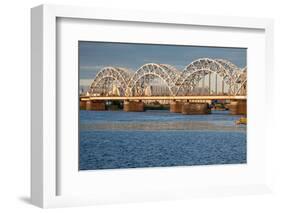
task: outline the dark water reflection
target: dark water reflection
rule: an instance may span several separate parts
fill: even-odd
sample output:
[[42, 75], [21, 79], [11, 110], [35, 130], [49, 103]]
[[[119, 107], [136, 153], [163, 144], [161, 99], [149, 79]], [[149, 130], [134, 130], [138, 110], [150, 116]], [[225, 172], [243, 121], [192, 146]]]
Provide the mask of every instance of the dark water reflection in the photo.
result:
[[91, 111], [80, 111], [80, 148], [79, 152], [80, 158], [79, 162], [80, 170], [108, 169], [123, 168], [154, 167], [169, 166], [207, 165], [212, 164], [231, 164], [246, 163], [246, 127], [234, 125], [239, 116], [232, 116], [224, 111], [219, 111], [209, 115], [190, 115], [190, 116], [173, 113], [166, 111], [151, 111], [130, 113], [119, 111], [115, 112], [103, 111], [99, 112]]

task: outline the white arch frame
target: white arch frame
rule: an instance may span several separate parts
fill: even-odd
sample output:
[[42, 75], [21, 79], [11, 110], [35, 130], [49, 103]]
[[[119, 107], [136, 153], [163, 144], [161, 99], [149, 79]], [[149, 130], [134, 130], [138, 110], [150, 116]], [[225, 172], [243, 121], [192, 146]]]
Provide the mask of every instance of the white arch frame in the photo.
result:
[[[194, 83], [192, 84], [197, 84], [200, 80], [202, 78], [196, 79], [195, 78], [197, 77], [196, 74], [199, 73], [199, 76], [204, 76], [211, 72], [215, 73], [223, 78], [223, 81], [229, 85], [230, 94], [231, 93], [233, 93], [232, 88], [233, 84], [232, 80], [232, 76], [229, 70], [224, 67], [221, 63], [216, 60], [208, 58], [200, 58], [198, 59], [193, 61], [185, 67], [181, 75], [176, 83], [177, 86], [177, 90], [175, 94], [177, 95], [182, 87], [187, 84]], [[195, 83], [194, 80], [198, 80]], [[203, 72], [203, 75], [200, 73]]]
[[[239, 86], [237, 90], [235, 91], [235, 95], [238, 95], [241, 90], [243, 87], [244, 85], [246, 88], [246, 92], [247, 90], [247, 67], [245, 67], [241, 70], [240, 71], [240, 72], [235, 80], [235, 83], [237, 83], [237, 81], [241, 78], [242, 83], [239, 84], [238, 86]], [[246, 95], [245, 93], [244, 95]]]
[[[219, 75], [228, 86], [228, 93], [235, 95], [240, 92], [242, 87], [246, 84], [247, 80], [242, 80], [244, 81], [242, 85], [236, 81], [246, 72], [246, 67], [243, 69], [241, 69], [231, 62], [223, 59], [200, 58], [193, 61], [184, 68], [182, 72], [181, 72], [174, 67], [168, 64], [147, 63], [143, 65], [134, 73], [125, 68], [113, 67], [105, 67], [98, 72], [95, 78], [90, 87], [90, 89], [93, 89], [99, 85], [102, 80], [107, 79], [112, 79], [115, 81], [119, 82], [120, 87], [122, 95], [127, 96], [133, 96], [134, 91], [138, 91], [136, 87], [139, 81], [147, 76], [153, 76], [160, 79], [164, 82], [168, 89], [171, 95], [179, 95], [179, 92], [184, 88], [188, 90], [194, 89], [204, 75], [205, 76], [210, 73], [214, 73], [217, 75]], [[107, 88], [108, 87], [107, 83], [104, 87]]]
[[126, 95], [127, 96], [131, 96], [133, 91], [132, 90], [136, 88], [136, 84], [143, 78], [146, 76], [154, 76], [159, 78], [165, 83], [168, 88], [170, 92], [170, 95], [174, 95], [174, 91], [172, 90], [174, 83], [175, 85], [175, 78], [179, 77], [178, 76], [174, 77], [175, 74], [172, 69], [172, 66], [163, 65], [161, 64], [151, 63], [147, 63], [140, 67], [134, 74], [131, 78], [127, 86]]
[[[124, 68], [114, 67], [104, 67], [98, 72], [94, 80], [90, 86], [90, 90], [94, 90], [100, 83], [102, 80], [107, 79], [114, 79], [114, 80], [119, 82], [121, 86], [121, 89], [124, 93], [125, 94], [127, 86], [127, 82], [128, 82], [131, 76], [131, 72]], [[105, 87], [109, 86], [107, 85], [103, 86]]]

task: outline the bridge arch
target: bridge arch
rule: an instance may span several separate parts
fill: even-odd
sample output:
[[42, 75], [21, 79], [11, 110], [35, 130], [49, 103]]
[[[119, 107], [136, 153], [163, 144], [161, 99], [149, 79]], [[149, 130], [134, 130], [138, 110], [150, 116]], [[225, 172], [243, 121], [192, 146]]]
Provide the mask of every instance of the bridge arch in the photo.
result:
[[90, 87], [90, 90], [92, 94], [96, 93], [102, 95], [111, 95], [113, 94], [111, 93], [116, 93], [112, 95], [122, 96], [124, 97], [127, 86], [127, 84], [132, 75], [130, 71], [124, 68], [114, 67], [103, 67], [97, 74]]
[[236, 80], [235, 78], [235, 83], [237, 86], [236, 90], [235, 91], [235, 95], [246, 95], [247, 87], [247, 67], [244, 67], [237, 75]]
[[240, 71], [240, 68], [231, 62], [227, 60], [223, 59], [215, 59], [215, 61], [219, 62], [228, 72], [231, 75], [229, 76], [234, 76], [236, 73]]
[[[197, 91], [202, 91], [206, 92], [206, 89], [203, 85], [200, 89], [199, 84], [208, 85], [201, 83], [207, 79], [209, 79], [209, 94], [217, 94], [217, 86], [215, 90], [211, 90], [211, 86], [215, 84], [210, 83], [211, 80], [216, 79], [216, 85], [227, 85], [225, 90], [222, 90], [224, 94], [226, 90], [229, 95], [244, 94], [246, 93], [247, 75], [247, 68], [241, 69], [229, 61], [222, 59], [201, 58], [192, 62], [185, 67], [183, 71], [179, 71], [174, 67], [168, 64], [147, 63], [142, 66], [134, 73], [125, 68], [115, 67], [104, 67], [98, 72], [90, 87], [90, 93], [93, 94], [108, 96], [108, 95], [119, 96], [131, 96], [154, 95], [170, 95], [174, 96], [179, 95], [189, 95], [197, 93], [203, 94]], [[218, 78], [220, 83], [217, 84]], [[209, 77], [205, 76], [209, 74]]]
[[175, 70], [177, 69], [171, 66], [172, 65], [161, 64], [151, 63], [147, 63], [149, 64], [145, 64], [138, 69], [131, 78], [127, 86], [126, 95], [128, 96], [132, 96], [145, 95], [146, 90], [146, 86], [151, 86], [152, 82], [155, 82], [156, 79], [160, 79], [162, 84], [163, 82], [166, 87], [167, 87], [169, 91], [169, 95], [174, 95], [174, 91], [173, 90], [175, 83], [176, 79], [180, 76], [179, 71]]
[[[176, 82], [177, 90], [176, 95], [179, 95], [181, 93], [188, 92], [196, 86], [202, 78], [209, 74], [214, 73], [222, 78], [223, 83], [226, 83], [229, 87], [229, 93], [233, 93], [232, 90], [233, 83], [232, 80], [232, 74], [230, 68], [228, 70], [228, 66], [232, 66], [232, 65], [229, 61], [229, 63], [225, 60], [221, 60], [219, 61], [214, 59], [206, 58], [201, 58], [192, 62], [185, 67], [181, 75]], [[233, 65], [232, 69], [236, 69]]]

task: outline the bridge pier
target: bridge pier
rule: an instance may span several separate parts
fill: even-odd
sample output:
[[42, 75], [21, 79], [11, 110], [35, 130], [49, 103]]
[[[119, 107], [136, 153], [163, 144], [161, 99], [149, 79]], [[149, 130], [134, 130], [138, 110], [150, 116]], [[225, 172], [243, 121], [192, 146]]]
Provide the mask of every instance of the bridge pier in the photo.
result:
[[183, 103], [180, 101], [171, 101], [170, 106], [170, 112], [179, 113], [183, 112], [182, 111], [182, 107]]
[[[105, 105], [104, 101], [94, 101], [88, 100], [87, 102], [86, 100], [85, 109], [88, 110], [103, 111], [106, 109], [105, 106]], [[81, 107], [81, 102], [80, 105]]]
[[187, 102], [182, 105], [182, 114], [189, 115], [193, 115], [208, 114], [210, 113], [210, 109], [209, 108], [208, 103], [197, 103]]
[[123, 110], [126, 112], [143, 112], [144, 110], [144, 103], [141, 101], [124, 101]]
[[187, 115], [205, 114], [209, 114], [210, 112], [210, 110], [208, 106], [208, 103], [187, 102], [177, 101], [172, 101], [170, 104], [170, 112], [179, 113], [181, 113]]
[[85, 110], [86, 108], [86, 101], [84, 101], [80, 100], [80, 110]]
[[231, 101], [229, 105], [228, 106], [230, 113], [230, 114], [237, 115], [246, 115], [247, 113], [247, 101], [245, 100], [238, 100], [236, 101]]

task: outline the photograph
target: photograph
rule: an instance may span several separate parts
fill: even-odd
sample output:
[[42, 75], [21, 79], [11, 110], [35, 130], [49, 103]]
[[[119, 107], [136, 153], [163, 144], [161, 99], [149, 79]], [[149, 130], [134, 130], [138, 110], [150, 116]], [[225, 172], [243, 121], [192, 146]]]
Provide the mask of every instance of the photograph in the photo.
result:
[[196, 46], [192, 45], [104, 42], [98, 41], [78, 41], [78, 68], [79, 126], [79, 171], [113, 169], [130, 169], [158, 167], [201, 166], [238, 164], [247, 164], [247, 48], [243, 47]]

